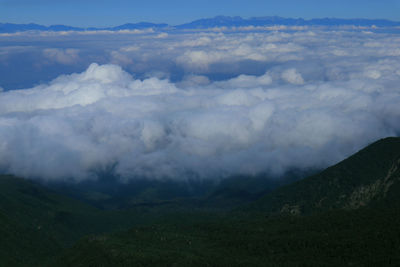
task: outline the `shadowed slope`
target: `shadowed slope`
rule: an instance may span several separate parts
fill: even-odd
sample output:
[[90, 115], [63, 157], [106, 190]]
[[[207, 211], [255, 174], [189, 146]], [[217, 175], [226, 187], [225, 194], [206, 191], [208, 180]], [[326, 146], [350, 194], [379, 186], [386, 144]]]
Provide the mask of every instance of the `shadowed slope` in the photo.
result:
[[[332, 209], [336, 208], [355, 209], [372, 204], [380, 203], [389, 197], [394, 198], [398, 201], [400, 190], [399, 191], [400, 173], [400, 138], [387, 138], [378, 141], [363, 149], [347, 159], [329, 168], [318, 174], [281, 188], [270, 194], [266, 195], [251, 206], [255, 209], [266, 212], [289, 212], [294, 214], [303, 213], [307, 213], [312, 211]], [[391, 204], [397, 204], [396, 201], [390, 201]]]
[[57, 266], [230, 266], [398, 266], [400, 262], [400, 238], [399, 229], [400, 217], [398, 201], [400, 189], [399, 177], [400, 138], [386, 138], [371, 145], [338, 164], [327, 169], [321, 173], [284, 187], [265, 196], [244, 209], [210, 219], [200, 214], [184, 213], [180, 216], [172, 215], [161, 222], [131, 228], [131, 230], [115, 234], [89, 237], [82, 240], [56, 260]]

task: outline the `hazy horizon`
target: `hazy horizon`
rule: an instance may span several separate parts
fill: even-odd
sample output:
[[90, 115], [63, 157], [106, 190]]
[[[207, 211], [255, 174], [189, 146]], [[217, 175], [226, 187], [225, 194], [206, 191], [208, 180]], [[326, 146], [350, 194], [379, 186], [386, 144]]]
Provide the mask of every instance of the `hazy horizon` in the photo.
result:
[[307, 21], [318, 19], [327, 19], [350, 20], [357, 19], [374, 21], [375, 20], [385, 20], [395, 22], [400, 22], [400, 18], [375, 17], [371, 17], [333, 16], [316, 16], [312, 17], [292, 16], [269, 15], [249, 16], [232, 15], [222, 14], [216, 14], [218, 15], [210, 16], [198, 17], [190, 18], [175, 23], [171, 23], [166, 21], [158, 20], [129, 20], [115, 24], [108, 24], [100, 25], [102, 24], [94, 25], [96, 24], [87, 25], [83, 24], [67, 23], [54, 23], [50, 22], [46, 23], [41, 23], [33, 21], [28, 21], [22, 22], [16, 21], [12, 22], [10, 21], [1, 21], [0, 23], [23, 24], [37, 24], [47, 26], [61, 25], [74, 27], [86, 29], [87, 28], [110, 28], [127, 24], [146, 23], [162, 24], [166, 24], [169, 26], [176, 26], [185, 24], [200, 20], [207, 19], [211, 19], [221, 17], [228, 17], [232, 18], [239, 17], [243, 19], [264, 18], [272, 17], [276, 17], [290, 19], [303, 19]]
[[269, 1], [254, 0], [246, 1], [238, 0], [232, 1], [222, 0], [210, 2], [206, 1], [187, 1], [177, 0], [165, 2], [160, 0], [145, 1], [129, 1], [123, 0], [111, 1], [107, 0], [97, 1], [78, 1], [74, 0], [66, 2], [42, 0], [38, 1], [24, 0], [0, 0], [0, 16], [4, 22], [17, 23], [35, 23], [47, 25], [61, 24], [85, 27], [96, 27], [115, 26], [130, 22], [147, 21], [157, 23], [166, 23], [174, 25], [192, 21], [197, 19], [213, 17], [219, 15], [250, 17], [271, 16], [292, 17], [296, 18], [301, 17], [306, 19], [327, 17], [348, 18], [363, 18], [400, 20], [400, 1], [396, 0], [381, 1], [373, 0], [368, 2], [357, 0], [328, 2], [324, 1], [310, 0], [297, 1], [293, 0]]

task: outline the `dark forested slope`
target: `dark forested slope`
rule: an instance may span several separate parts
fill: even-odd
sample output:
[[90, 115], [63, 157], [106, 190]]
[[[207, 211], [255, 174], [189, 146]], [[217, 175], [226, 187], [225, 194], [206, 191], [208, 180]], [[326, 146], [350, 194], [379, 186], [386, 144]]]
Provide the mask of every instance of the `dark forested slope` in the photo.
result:
[[183, 213], [178, 216], [171, 214], [161, 221], [146, 225], [133, 227], [128, 231], [85, 238], [59, 257], [55, 263], [61, 266], [227, 266], [400, 266], [400, 241], [399, 174], [400, 138], [387, 138], [373, 144], [338, 164], [320, 173], [267, 194], [253, 203], [231, 213], [211, 218], [203, 216], [199, 213]]

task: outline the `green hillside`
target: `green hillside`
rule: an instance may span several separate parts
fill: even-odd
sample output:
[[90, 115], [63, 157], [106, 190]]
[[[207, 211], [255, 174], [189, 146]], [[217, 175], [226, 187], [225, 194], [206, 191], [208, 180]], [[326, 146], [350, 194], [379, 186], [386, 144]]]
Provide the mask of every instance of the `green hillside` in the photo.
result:
[[100, 233], [105, 231], [126, 229], [128, 225], [132, 225], [133, 215], [122, 212], [100, 210], [82, 202], [63, 196], [30, 181], [15, 177], [2, 175], [0, 179], [0, 256], [0, 266], [34, 266], [55, 255], [65, 248], [70, 246], [83, 236], [89, 234]]
[[288, 212], [294, 214], [299, 214], [338, 208], [349, 210], [371, 205], [379, 205], [382, 201], [390, 205], [398, 205], [400, 196], [400, 138], [387, 138], [378, 141], [372, 144], [345, 160], [315, 175], [283, 187], [271, 193], [266, 195], [251, 205], [251, 209], [267, 212]]
[[149, 224], [133, 227], [129, 230], [118, 233], [87, 237], [79, 242], [72, 248], [65, 251], [54, 263], [58, 266], [400, 266], [400, 235], [399, 174], [400, 138], [386, 138], [375, 143], [340, 163], [327, 169], [321, 173], [284, 187], [266, 195], [252, 204], [226, 214], [204, 216], [200, 213], [166, 214], [163, 220]]
[[[11, 176], [0, 176], [0, 266], [322, 266], [400, 266], [400, 138], [385, 138], [374, 143], [345, 160], [315, 175], [271, 191], [276, 184], [260, 181], [261, 177], [234, 177], [221, 183], [213, 188], [206, 184], [194, 197], [182, 193], [176, 198], [170, 194], [174, 189], [173, 183], [156, 182], [155, 194], [151, 193], [151, 182], [138, 187], [133, 184], [118, 191], [111, 199], [102, 197], [108, 192], [100, 188], [88, 192], [94, 197], [87, 203], [77, 200], [87, 195], [83, 186], [76, 199], [61, 195], [62, 190], [55, 192], [35, 183]], [[136, 190], [133, 197], [128, 194], [131, 188]], [[283, 182], [299, 179], [287, 177]], [[73, 188], [64, 191], [71, 196]], [[165, 193], [162, 188], [173, 188]], [[96, 208], [90, 204], [97, 205], [103, 209]]]
[[68, 250], [54, 262], [52, 266], [336, 266], [400, 266], [400, 234], [399, 230], [400, 220], [399, 210], [371, 210], [361, 209], [356, 211], [336, 211], [306, 216], [279, 216], [275, 217], [235, 216], [217, 217], [210, 221], [197, 217], [182, 222], [179, 218], [162, 223], [141, 226], [116, 234], [87, 237]]

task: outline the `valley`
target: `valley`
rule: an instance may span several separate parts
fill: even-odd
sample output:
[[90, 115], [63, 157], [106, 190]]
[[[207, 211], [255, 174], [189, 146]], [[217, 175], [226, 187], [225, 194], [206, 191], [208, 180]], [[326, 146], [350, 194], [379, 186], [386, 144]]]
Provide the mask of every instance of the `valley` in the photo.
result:
[[[0, 256], [3, 266], [217, 266], [397, 266], [400, 261], [400, 169], [400, 138], [385, 138], [370, 145], [340, 163], [307, 177], [288, 178], [284, 184], [276, 184], [264, 177], [238, 177], [216, 184], [203, 182], [184, 186], [164, 181], [146, 182], [122, 186], [108, 187], [108, 191], [103, 187], [81, 187], [82, 192], [73, 194], [73, 185], [61, 187], [40, 184], [11, 176], [0, 176], [0, 232]], [[134, 197], [129, 198], [129, 191]], [[188, 189], [197, 188], [195, 192]]]

